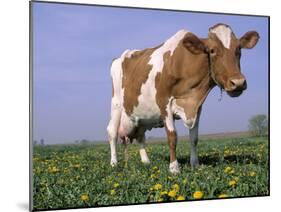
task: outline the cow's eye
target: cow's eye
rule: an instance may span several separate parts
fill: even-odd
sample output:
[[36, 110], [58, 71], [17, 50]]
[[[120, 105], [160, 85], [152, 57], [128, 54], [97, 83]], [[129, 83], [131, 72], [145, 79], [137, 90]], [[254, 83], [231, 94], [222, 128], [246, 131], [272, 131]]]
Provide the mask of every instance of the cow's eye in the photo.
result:
[[240, 55], [241, 53], [241, 49], [239, 48], [237, 48], [235, 52], [237, 54], [235, 55]]
[[210, 50], [210, 54], [213, 55], [216, 53], [214, 49], [212, 47]]

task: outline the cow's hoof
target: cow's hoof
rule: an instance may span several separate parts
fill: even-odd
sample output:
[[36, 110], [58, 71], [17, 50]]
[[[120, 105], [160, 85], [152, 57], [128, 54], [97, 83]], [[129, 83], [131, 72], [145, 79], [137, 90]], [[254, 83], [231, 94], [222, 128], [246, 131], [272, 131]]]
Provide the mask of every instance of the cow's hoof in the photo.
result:
[[177, 174], [180, 173], [179, 165], [176, 159], [174, 162], [170, 163], [169, 167], [169, 171], [173, 174]]
[[191, 161], [191, 169], [194, 170], [199, 167], [199, 161], [197, 160], [193, 161]]
[[148, 159], [143, 159], [140, 161], [144, 164], [150, 164], [150, 160]]
[[111, 160], [110, 164], [112, 167], [116, 167], [117, 165], [117, 161], [115, 160]]

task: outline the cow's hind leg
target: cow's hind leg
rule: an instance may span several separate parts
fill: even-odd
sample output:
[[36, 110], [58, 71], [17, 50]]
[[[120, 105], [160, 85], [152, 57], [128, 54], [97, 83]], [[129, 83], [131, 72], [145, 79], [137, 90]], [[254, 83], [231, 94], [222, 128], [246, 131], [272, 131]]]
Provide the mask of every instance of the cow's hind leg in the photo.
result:
[[148, 157], [147, 153], [145, 149], [145, 129], [141, 128], [140, 127], [137, 131], [137, 142], [139, 143], [140, 147], [140, 149], [139, 150], [142, 163], [147, 164], [151, 163], [150, 162], [149, 158]]
[[120, 107], [118, 107], [118, 103], [116, 103], [114, 97], [112, 100], [111, 117], [111, 119], [108, 125], [107, 130], [109, 138], [110, 147], [111, 153], [111, 160], [110, 162], [111, 166], [116, 166], [117, 164], [117, 157], [116, 148], [118, 136], [118, 129], [120, 124], [121, 114], [122, 111]]

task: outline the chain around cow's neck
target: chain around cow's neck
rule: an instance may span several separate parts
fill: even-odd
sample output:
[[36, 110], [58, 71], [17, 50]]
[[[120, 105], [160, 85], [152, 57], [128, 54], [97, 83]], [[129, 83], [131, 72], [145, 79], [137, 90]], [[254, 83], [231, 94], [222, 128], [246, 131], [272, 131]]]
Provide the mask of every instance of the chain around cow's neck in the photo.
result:
[[220, 90], [220, 96], [218, 100], [219, 101], [221, 101], [223, 96], [223, 89], [217, 81], [216, 81], [214, 72], [212, 66], [211, 58], [209, 54], [208, 53], [208, 58], [209, 70], [209, 74], [211, 78], [219, 88]]

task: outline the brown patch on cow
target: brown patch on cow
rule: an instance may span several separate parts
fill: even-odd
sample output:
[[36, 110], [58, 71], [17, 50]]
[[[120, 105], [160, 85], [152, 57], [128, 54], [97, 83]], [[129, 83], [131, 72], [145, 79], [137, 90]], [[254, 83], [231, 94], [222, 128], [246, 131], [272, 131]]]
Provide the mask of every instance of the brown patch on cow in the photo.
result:
[[150, 57], [153, 52], [157, 47], [155, 48], [151, 48], [140, 51], [135, 52], [130, 58], [125, 58], [122, 64], [123, 74], [122, 84], [122, 88], [124, 88], [124, 106], [125, 110], [128, 115], [132, 114], [133, 110], [138, 104], [138, 98], [141, 92], [141, 88], [142, 84], [146, 82], [148, 78], [149, 73], [152, 68], [152, 66], [148, 64]]

